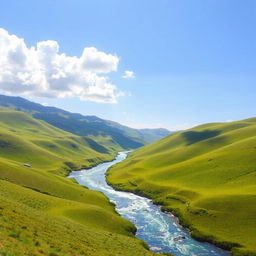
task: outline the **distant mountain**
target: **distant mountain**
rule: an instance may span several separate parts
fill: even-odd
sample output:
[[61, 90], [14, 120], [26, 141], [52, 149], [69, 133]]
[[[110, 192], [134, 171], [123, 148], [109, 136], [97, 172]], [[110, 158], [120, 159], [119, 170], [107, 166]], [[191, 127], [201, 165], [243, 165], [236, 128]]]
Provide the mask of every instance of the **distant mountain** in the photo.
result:
[[85, 116], [77, 113], [73, 113], [54, 107], [44, 106], [40, 104], [32, 102], [21, 97], [15, 97], [0, 95], [0, 106], [26, 112], [30, 114], [35, 118], [46, 122], [61, 129], [86, 138], [88, 144], [91, 144], [91, 147], [100, 152], [111, 151], [116, 151], [124, 149], [132, 149], [137, 148], [146, 144], [157, 140], [170, 134], [170, 131], [163, 129], [134, 129], [112, 121], [102, 119], [95, 116]]
[[161, 139], [161, 138], [165, 137], [170, 134], [173, 133], [166, 129], [162, 128], [159, 128], [155, 129], [140, 129], [140, 131], [142, 135], [144, 140], [148, 142], [154, 142]]

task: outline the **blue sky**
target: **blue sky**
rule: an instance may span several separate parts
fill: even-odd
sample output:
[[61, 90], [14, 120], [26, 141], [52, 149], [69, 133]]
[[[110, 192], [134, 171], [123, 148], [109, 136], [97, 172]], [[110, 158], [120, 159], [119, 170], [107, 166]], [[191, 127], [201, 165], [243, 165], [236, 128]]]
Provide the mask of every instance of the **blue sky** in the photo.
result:
[[[80, 56], [85, 47], [95, 47], [100, 51], [118, 56], [119, 60], [117, 71], [110, 72], [107, 76], [111, 84], [115, 84], [118, 90], [124, 92], [124, 96], [119, 96], [116, 103], [102, 103], [83, 100], [73, 96], [63, 98], [29, 97], [35, 101], [88, 115], [95, 115], [134, 127], [164, 127], [174, 130], [186, 128], [199, 124], [209, 122], [235, 120], [255, 116], [256, 102], [256, 1], [252, 0], [149, 0], [145, 1], [97, 0], [87, 1], [83, 0], [63, 1], [56, 0], [34, 1], [16, 1], [10, 0], [1, 2], [0, 27], [20, 38], [24, 38], [27, 47], [35, 46], [38, 41], [53, 40], [58, 41], [60, 52], [70, 56]], [[121, 76], [127, 70], [135, 72], [135, 79], [125, 79]]]

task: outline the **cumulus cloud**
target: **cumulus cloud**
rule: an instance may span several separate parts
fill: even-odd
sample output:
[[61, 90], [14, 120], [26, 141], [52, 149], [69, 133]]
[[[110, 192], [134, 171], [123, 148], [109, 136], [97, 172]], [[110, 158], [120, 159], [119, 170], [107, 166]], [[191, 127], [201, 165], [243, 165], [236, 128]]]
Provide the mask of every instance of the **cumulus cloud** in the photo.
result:
[[123, 78], [128, 79], [134, 79], [135, 77], [135, 73], [134, 72], [130, 70], [126, 70], [122, 76]]
[[115, 55], [102, 52], [93, 47], [84, 48], [81, 57], [72, 56], [68, 56], [64, 53], [59, 53], [59, 46], [58, 42], [50, 40], [46, 41], [38, 42], [36, 46], [28, 47], [22, 38], [20, 38], [15, 35], [11, 35], [5, 30], [0, 28], [0, 91], [9, 94], [20, 94], [20, 95], [57, 98], [72, 97], [78, 97], [83, 100], [108, 103], [116, 103], [118, 95], [119, 96], [124, 94], [116, 89], [118, 88], [110, 82], [107, 74], [116, 71], [119, 63], [119, 58]]

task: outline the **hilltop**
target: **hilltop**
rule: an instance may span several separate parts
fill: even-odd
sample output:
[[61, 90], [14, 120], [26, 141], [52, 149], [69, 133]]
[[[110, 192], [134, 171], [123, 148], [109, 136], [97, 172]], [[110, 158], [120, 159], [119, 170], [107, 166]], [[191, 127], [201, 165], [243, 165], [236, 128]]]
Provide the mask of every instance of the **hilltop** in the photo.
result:
[[256, 132], [256, 117], [240, 121], [223, 123], [212, 123], [198, 126], [188, 130], [177, 132], [154, 143], [133, 151], [126, 160], [110, 169], [107, 178], [108, 182], [118, 189], [131, 191], [151, 197], [155, 203], [161, 204], [163, 210], [171, 211], [180, 218], [183, 224], [192, 230], [192, 235], [200, 240], [209, 241], [227, 249], [232, 249], [234, 255], [256, 255]]

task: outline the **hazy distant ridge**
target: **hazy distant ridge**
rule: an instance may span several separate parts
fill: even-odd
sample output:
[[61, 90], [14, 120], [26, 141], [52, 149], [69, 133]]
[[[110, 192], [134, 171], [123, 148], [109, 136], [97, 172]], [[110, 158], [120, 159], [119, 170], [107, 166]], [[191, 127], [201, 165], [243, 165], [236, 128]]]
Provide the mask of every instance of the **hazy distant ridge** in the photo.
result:
[[15, 97], [0, 95], [0, 106], [6, 107], [30, 113], [33, 117], [44, 121], [54, 126], [77, 135], [86, 137], [104, 147], [111, 150], [134, 149], [159, 139], [170, 134], [170, 132], [166, 129], [135, 129], [119, 124], [119, 123], [102, 119], [95, 116], [85, 116], [77, 113], [73, 113], [54, 107], [45, 106], [30, 101], [20, 97]]

